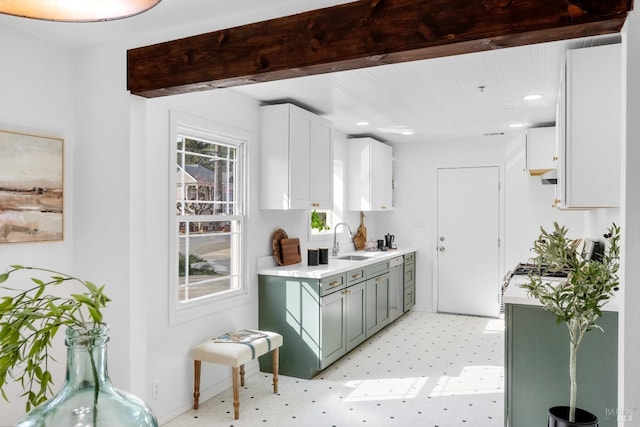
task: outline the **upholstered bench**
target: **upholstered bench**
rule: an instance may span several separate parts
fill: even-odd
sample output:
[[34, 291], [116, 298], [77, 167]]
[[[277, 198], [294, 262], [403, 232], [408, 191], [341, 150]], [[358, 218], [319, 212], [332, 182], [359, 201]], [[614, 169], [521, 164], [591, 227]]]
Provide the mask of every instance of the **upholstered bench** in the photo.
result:
[[240, 379], [240, 385], [244, 387], [245, 363], [272, 351], [273, 367], [273, 387], [274, 393], [278, 392], [279, 347], [283, 345], [283, 337], [279, 334], [273, 332], [256, 330], [255, 332], [267, 335], [248, 342], [219, 342], [215, 339], [208, 340], [192, 348], [189, 354], [194, 361], [194, 380], [193, 409], [197, 410], [199, 405], [201, 362], [215, 363], [232, 367], [234, 419], [239, 419], [239, 394], [238, 379]]

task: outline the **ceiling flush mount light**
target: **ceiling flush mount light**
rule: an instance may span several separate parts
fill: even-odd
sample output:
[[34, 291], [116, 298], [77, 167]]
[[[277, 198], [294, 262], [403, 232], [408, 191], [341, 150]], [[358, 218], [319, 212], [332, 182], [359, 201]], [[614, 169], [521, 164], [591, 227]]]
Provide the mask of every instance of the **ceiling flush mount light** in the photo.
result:
[[0, 0], [0, 13], [21, 17], [44, 20], [68, 22], [93, 22], [114, 20], [129, 17], [146, 11], [158, 4], [161, 0]]
[[510, 128], [521, 128], [525, 126], [525, 124], [521, 123], [512, 123], [514, 124], [509, 124]]
[[365, 126], [369, 125], [369, 122], [365, 121], [360, 121], [355, 123], [357, 124], [355, 125], [360, 126]]

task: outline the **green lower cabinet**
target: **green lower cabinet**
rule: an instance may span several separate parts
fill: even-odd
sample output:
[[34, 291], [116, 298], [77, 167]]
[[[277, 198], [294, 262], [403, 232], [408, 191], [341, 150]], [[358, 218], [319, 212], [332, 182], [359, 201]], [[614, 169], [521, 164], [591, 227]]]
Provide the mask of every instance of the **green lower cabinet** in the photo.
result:
[[[284, 375], [308, 379], [312, 378], [390, 322], [389, 291], [389, 261], [384, 261], [344, 273], [317, 279], [259, 275], [259, 329], [281, 333], [284, 341], [280, 351], [279, 372]], [[270, 352], [259, 358], [261, 372], [272, 372], [272, 359]]]
[[378, 276], [371, 278], [366, 281], [366, 332], [367, 338], [373, 335], [389, 323], [390, 318], [389, 301], [389, 281], [390, 277], [389, 273], [385, 273]]
[[[308, 379], [312, 378], [366, 339], [365, 318], [365, 281], [345, 287], [344, 275], [321, 280], [277, 277], [273, 276], [259, 276], [259, 329], [277, 332], [283, 335], [284, 343], [280, 350], [279, 372], [284, 375]], [[271, 354], [269, 353], [259, 358], [260, 368], [263, 372], [272, 372], [272, 363]]]
[[346, 320], [346, 351], [349, 352], [366, 339], [366, 316], [365, 308], [366, 294], [365, 281], [351, 286], [346, 289], [346, 312], [345, 316]]
[[[540, 307], [514, 304], [505, 304], [505, 427], [539, 427], [547, 424], [547, 410], [554, 406], [569, 406], [569, 337], [565, 324], [557, 324], [554, 316]], [[614, 312], [604, 312], [598, 323], [605, 332], [595, 329], [585, 335], [577, 354], [577, 406], [596, 415], [599, 420], [599, 427], [616, 427], [618, 365], [617, 360], [618, 313]]]
[[321, 309], [321, 324], [320, 322], [321, 333], [320, 350], [321, 348], [320, 368], [324, 369], [329, 365], [337, 360], [346, 353], [346, 321], [347, 299], [346, 290], [342, 290], [323, 297], [320, 299]]
[[[259, 329], [273, 331], [282, 335], [284, 342], [280, 350], [279, 371], [284, 375], [302, 378], [311, 378], [321, 371], [321, 337], [320, 330], [321, 308], [319, 291], [320, 287], [317, 280], [278, 277], [274, 276], [259, 276]], [[263, 372], [272, 372], [272, 361], [270, 352], [259, 358], [260, 368]]]
[[404, 298], [403, 311], [406, 312], [410, 310], [415, 304], [415, 253], [411, 253], [404, 256]]

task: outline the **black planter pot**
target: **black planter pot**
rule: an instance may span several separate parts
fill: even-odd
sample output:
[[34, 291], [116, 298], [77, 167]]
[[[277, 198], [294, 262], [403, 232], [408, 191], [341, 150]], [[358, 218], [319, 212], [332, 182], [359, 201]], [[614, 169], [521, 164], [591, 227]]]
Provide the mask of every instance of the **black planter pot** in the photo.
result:
[[569, 406], [557, 406], [549, 409], [548, 416], [548, 427], [598, 427], [598, 417], [587, 411], [577, 408], [575, 414], [575, 422], [569, 422]]

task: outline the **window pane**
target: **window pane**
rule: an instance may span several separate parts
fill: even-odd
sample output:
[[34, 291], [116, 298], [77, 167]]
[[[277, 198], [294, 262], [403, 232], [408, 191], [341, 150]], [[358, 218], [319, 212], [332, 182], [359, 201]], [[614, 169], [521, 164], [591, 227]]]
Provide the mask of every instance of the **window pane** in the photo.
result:
[[199, 222], [180, 221], [179, 226], [179, 294], [179, 300], [182, 302], [227, 290], [237, 286], [239, 273], [236, 264], [231, 261], [239, 255], [239, 221], [211, 221]]
[[[177, 210], [177, 215], [212, 215], [237, 214], [238, 210], [236, 199], [236, 181], [237, 165], [235, 160], [237, 155], [237, 148], [224, 145], [188, 139], [181, 139], [178, 143], [178, 150], [177, 161], [178, 171], [176, 196], [178, 201]], [[180, 150], [184, 146], [184, 151]]]

